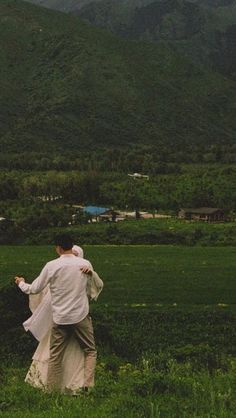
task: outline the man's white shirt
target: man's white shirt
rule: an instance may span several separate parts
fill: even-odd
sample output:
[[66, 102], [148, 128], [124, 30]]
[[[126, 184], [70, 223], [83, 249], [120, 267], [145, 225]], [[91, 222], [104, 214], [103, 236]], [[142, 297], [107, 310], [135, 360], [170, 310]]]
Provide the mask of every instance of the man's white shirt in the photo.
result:
[[20, 289], [27, 294], [35, 294], [40, 292], [48, 285], [50, 286], [53, 321], [58, 324], [64, 325], [77, 323], [83, 320], [89, 313], [89, 304], [86, 290], [88, 277], [86, 274], [82, 273], [80, 269], [84, 267], [88, 268], [92, 271], [92, 266], [89, 261], [71, 254], [67, 254], [61, 256], [57, 259], [51, 261], [47, 263], [37, 278], [30, 285], [22, 281], [19, 284]]

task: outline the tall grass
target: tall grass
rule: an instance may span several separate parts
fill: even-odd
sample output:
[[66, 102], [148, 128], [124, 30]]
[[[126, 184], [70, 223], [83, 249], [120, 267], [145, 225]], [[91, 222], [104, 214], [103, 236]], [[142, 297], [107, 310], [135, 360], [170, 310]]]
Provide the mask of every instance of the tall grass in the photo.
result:
[[0, 415], [5, 418], [9, 417], [30, 418], [37, 417], [64, 418], [94, 418], [98, 417], [115, 418], [178, 418], [235, 418], [236, 402], [236, 380], [235, 376], [236, 362], [232, 360], [228, 371], [218, 370], [212, 375], [203, 369], [196, 372], [190, 362], [178, 363], [173, 358], [169, 358], [163, 370], [163, 357], [161, 361], [162, 368], [152, 362], [151, 354], [149, 358], [145, 358], [137, 364], [123, 363], [118, 361], [118, 365], [114, 369], [114, 360], [104, 358], [97, 366], [96, 386], [92, 393], [88, 396], [73, 398], [58, 394], [46, 394], [23, 383], [26, 368], [8, 368], [2, 382], [0, 402]]

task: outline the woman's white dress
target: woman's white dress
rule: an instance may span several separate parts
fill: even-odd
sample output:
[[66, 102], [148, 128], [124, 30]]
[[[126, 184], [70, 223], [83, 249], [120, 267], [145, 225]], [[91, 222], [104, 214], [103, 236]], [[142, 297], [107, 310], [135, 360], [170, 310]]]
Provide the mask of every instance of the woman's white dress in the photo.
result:
[[[32, 312], [32, 316], [22, 324], [26, 331], [30, 331], [39, 342], [38, 346], [33, 356], [33, 360], [26, 376], [25, 381], [36, 388], [46, 389], [47, 383], [47, 377], [49, 354], [50, 339], [52, 323], [51, 296], [49, 286], [37, 295], [29, 295], [29, 305]], [[75, 394], [84, 384], [84, 354], [77, 341], [74, 336], [71, 336], [63, 357], [62, 368], [61, 392]], [[103, 283], [95, 271], [88, 278], [87, 294], [90, 300], [96, 300], [103, 287]]]

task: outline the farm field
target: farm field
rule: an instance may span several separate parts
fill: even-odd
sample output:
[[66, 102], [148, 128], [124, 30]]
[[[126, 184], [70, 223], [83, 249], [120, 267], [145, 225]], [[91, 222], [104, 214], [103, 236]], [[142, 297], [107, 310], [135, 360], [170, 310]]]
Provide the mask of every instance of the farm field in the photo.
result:
[[[84, 246], [85, 257], [91, 261], [95, 269], [103, 279], [105, 284], [104, 290], [100, 297], [99, 304], [105, 303], [110, 305], [119, 304], [202, 304], [206, 305], [217, 304], [236, 304], [236, 283], [235, 279], [236, 263], [236, 247], [197, 247], [175, 246], [150, 246], [146, 245], [134, 246], [109, 246], [102, 245], [94, 246]], [[24, 275], [29, 282], [36, 277], [45, 263], [56, 257], [53, 246], [1, 246], [0, 259], [0, 286], [10, 285], [15, 275]]]
[[235, 418], [236, 402], [236, 379], [235, 274], [236, 260], [234, 247], [196, 247], [174, 246], [126, 246], [84, 245], [85, 254], [104, 281], [105, 287], [98, 301], [91, 307], [99, 353], [95, 390], [89, 396], [75, 399], [59, 394], [46, 394], [23, 383], [25, 374], [31, 361], [31, 356], [35, 349], [35, 343], [32, 337], [23, 331], [21, 323], [28, 316], [27, 299], [15, 287], [12, 280], [16, 274], [23, 275], [30, 281], [37, 276], [45, 262], [55, 257], [54, 247], [50, 246], [1, 246], [0, 259], [0, 284], [1, 290], [0, 311], [5, 338], [0, 347], [1, 360], [0, 373], [0, 416], [6, 418], [45, 418]]

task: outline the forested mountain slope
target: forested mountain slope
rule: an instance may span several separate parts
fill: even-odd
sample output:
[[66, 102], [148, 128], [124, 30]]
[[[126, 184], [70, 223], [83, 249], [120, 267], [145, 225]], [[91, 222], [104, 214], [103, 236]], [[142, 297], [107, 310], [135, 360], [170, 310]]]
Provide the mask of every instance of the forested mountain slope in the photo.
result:
[[40, 151], [48, 152], [54, 150], [62, 151], [95, 149], [106, 146], [113, 147], [149, 145], [160, 149], [164, 146], [174, 149], [197, 148], [203, 144], [233, 144], [235, 139], [236, 123], [235, 113], [236, 103], [235, 82], [193, 64], [165, 44], [151, 44], [131, 42], [117, 38], [105, 31], [91, 27], [76, 17], [34, 6], [22, 1], [2, 0], [0, 4], [0, 74], [1, 101], [0, 106], [0, 149], [5, 152]]
[[77, 14], [94, 25], [103, 27], [118, 35], [129, 39], [140, 40], [147, 42], [167, 42], [176, 50], [190, 58], [193, 62], [200, 63], [231, 77], [235, 78], [236, 58], [236, 0], [79, 0], [27, 0], [33, 3], [61, 11]]
[[103, 1], [90, 3], [79, 10], [75, 11], [80, 16], [94, 25], [104, 27], [116, 34], [129, 39], [140, 40], [144, 40], [148, 42], [165, 42], [172, 46], [174, 49], [183, 53], [195, 62], [199, 62], [232, 77], [235, 77], [236, 55], [236, 0], [209, 1], [197, 0], [193, 1], [187, 0], [157, 0], [147, 1], [101, 0]]
[[79, 9], [93, 1], [101, 1], [99, 0], [27, 0], [28, 2], [45, 7], [65, 12], [72, 12]]
[[149, 42], [167, 42], [176, 50], [184, 54], [195, 62], [200, 63], [231, 77], [235, 77], [236, 57], [236, 0], [27, 0], [32, 3], [66, 12], [77, 14], [94, 25], [106, 28], [121, 37]]

